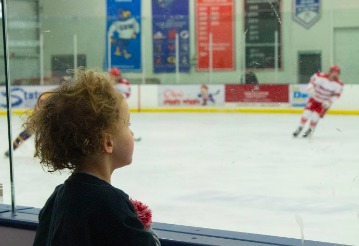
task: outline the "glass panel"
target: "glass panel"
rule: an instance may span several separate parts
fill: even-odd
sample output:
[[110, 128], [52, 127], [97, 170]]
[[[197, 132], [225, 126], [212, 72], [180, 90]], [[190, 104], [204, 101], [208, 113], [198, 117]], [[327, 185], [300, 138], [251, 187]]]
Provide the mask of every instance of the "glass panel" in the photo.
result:
[[[359, 109], [357, 95], [359, 91], [359, 51], [356, 42], [359, 38], [359, 2], [355, 0], [339, 1], [219, 0], [119, 1], [77, 0], [51, 1], [47, 0], [31, 1], [10, 0], [8, 10], [10, 65], [14, 111], [20, 114], [34, 107], [40, 93], [56, 88], [72, 78], [66, 71], [80, 66], [107, 71], [117, 67], [131, 85], [131, 90], [123, 92], [131, 112], [131, 127], [135, 134], [135, 151], [132, 165], [113, 172], [112, 184], [128, 193], [131, 197], [144, 202], [153, 210], [153, 220], [159, 222], [271, 235], [354, 245], [359, 243], [357, 233], [358, 205], [357, 196], [359, 187], [357, 163]], [[22, 124], [26, 116], [14, 115], [13, 138], [21, 143], [14, 153], [17, 205], [42, 207], [56, 186], [65, 181], [70, 173], [52, 174], [44, 172], [38, 160], [33, 158], [34, 150], [33, 138], [25, 134]], [[4, 202], [9, 204], [7, 158], [1, 161], [0, 183], [4, 183]], [[2, 151], [6, 150], [6, 118], [2, 117]], [[332, 77], [337, 68], [330, 69], [333, 64], [341, 68], [338, 81]], [[299, 126], [304, 127], [296, 138], [292, 134]], [[313, 85], [311, 93], [307, 86], [311, 80]], [[342, 94], [340, 81], [345, 82]], [[302, 115], [305, 105], [308, 111]], [[124, 83], [116, 87], [121, 90]]]
[[2, 6], [0, 2], [0, 30], [1, 34], [0, 43], [0, 119], [1, 123], [0, 128], [0, 147], [2, 152], [1, 155], [4, 155], [0, 159], [0, 204], [4, 203], [7, 204], [11, 204], [11, 191], [10, 178], [9, 159], [5, 158], [4, 153], [8, 154], [7, 150], [9, 145], [8, 138], [8, 131], [7, 112], [6, 89], [4, 57], [4, 45], [3, 41], [2, 14], [1, 15]]

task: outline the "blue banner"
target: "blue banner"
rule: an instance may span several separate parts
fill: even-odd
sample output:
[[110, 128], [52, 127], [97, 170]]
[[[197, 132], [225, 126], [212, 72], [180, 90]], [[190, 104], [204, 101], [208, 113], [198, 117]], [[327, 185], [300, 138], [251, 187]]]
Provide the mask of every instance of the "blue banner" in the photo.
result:
[[152, 0], [153, 30], [153, 63], [154, 73], [172, 73], [176, 72], [176, 36], [178, 36], [179, 72], [190, 72], [190, 49], [189, 26], [189, 0]]
[[308, 29], [314, 25], [320, 18], [321, 1], [319, 0], [293, 0], [292, 5], [293, 5], [292, 10], [293, 19], [297, 22], [303, 26]]
[[141, 0], [107, 0], [107, 21], [106, 48], [105, 69], [109, 70], [111, 68], [117, 68], [124, 72], [142, 72], [141, 63]]

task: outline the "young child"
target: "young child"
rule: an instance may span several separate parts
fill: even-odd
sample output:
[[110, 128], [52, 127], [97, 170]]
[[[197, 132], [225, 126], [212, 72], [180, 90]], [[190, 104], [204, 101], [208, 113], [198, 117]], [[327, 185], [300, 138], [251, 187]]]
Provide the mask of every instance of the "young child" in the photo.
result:
[[35, 238], [34, 245], [150, 245], [156, 246], [160, 244], [157, 236], [151, 228], [146, 228], [136, 215], [135, 210], [127, 194], [111, 185], [111, 176], [114, 170], [131, 164], [134, 146], [133, 133], [129, 127], [130, 118], [128, 105], [121, 94], [115, 90], [112, 78], [106, 73], [78, 70], [77, 80], [70, 84], [64, 84], [60, 88], [44, 93], [46, 99], [36, 106], [41, 110], [36, 110], [28, 119], [24, 126], [34, 136], [35, 146], [35, 157], [39, 158], [41, 164], [51, 172], [68, 170], [73, 173], [64, 183], [56, 187], [54, 191], [39, 214], [39, 222]]

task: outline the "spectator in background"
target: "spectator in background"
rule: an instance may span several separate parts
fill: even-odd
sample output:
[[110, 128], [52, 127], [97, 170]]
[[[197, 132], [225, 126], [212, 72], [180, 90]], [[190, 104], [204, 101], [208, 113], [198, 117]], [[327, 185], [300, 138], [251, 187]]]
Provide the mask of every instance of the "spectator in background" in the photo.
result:
[[[256, 76], [253, 72], [253, 70], [255, 67], [254, 65], [250, 65], [246, 68], [245, 73], [245, 82], [244, 84], [258, 84], [258, 81]], [[241, 84], [243, 84], [243, 78], [242, 77]]]

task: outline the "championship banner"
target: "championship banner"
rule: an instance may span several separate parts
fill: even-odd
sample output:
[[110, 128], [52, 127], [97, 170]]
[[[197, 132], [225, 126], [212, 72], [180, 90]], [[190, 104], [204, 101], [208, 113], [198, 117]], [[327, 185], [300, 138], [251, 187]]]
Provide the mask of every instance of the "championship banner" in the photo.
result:
[[281, 16], [282, 14], [282, 0], [244, 0], [244, 22], [245, 42], [245, 67], [255, 69], [269, 69], [282, 68], [282, 59], [283, 55], [282, 50], [282, 32], [283, 20]]
[[224, 106], [224, 85], [159, 85], [158, 90], [159, 106], [172, 107], [209, 107]]
[[250, 103], [289, 103], [289, 85], [241, 85], [225, 85], [225, 102]]
[[[176, 54], [178, 51], [179, 72], [190, 72], [190, 50], [189, 17], [189, 0], [169, 0], [165, 1], [161, 0], [152, 0], [152, 23], [153, 37], [153, 65], [154, 73], [172, 73], [176, 72]], [[176, 38], [178, 35], [178, 47], [176, 47]]]
[[[210, 66], [212, 62], [212, 69], [217, 71], [226, 70], [235, 70], [235, 55], [234, 47], [235, 49], [234, 34], [234, 0], [196, 0], [196, 14], [197, 52], [198, 56], [197, 71], [206, 71], [210, 70]], [[212, 53], [212, 60], [210, 54], [210, 53]], [[210, 37], [210, 36], [212, 36], [212, 41]]]
[[295, 85], [290, 85], [290, 91], [289, 89], [290, 96], [289, 94], [291, 106], [294, 107], [304, 107], [308, 101], [309, 99], [309, 97], [307, 91], [307, 84], [299, 84]]
[[320, 18], [321, 1], [319, 0], [292, 0], [292, 11], [293, 19], [298, 23], [304, 27], [308, 29], [312, 27]]
[[141, 0], [107, 0], [107, 19], [106, 50], [105, 69], [117, 68], [124, 72], [142, 72], [141, 63]]

